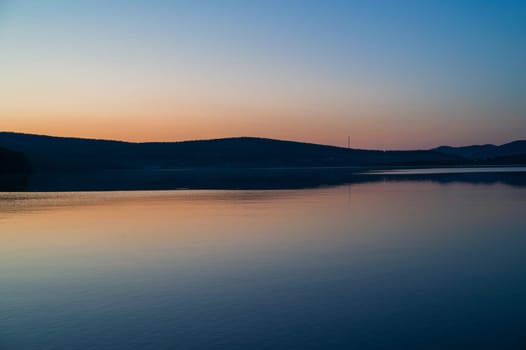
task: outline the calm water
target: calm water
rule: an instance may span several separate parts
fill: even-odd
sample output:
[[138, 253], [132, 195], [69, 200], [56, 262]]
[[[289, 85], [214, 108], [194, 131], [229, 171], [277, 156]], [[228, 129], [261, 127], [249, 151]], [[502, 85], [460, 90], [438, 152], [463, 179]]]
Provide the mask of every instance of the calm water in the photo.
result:
[[475, 173], [479, 174], [484, 173], [522, 173], [526, 172], [526, 167], [513, 166], [507, 167], [474, 167], [460, 167], [438, 168], [426, 168], [422, 169], [418, 168], [414, 169], [411, 168], [407, 169], [403, 169], [383, 171], [373, 171], [372, 173], [376, 174], [389, 175], [414, 175], [437, 174], [464, 174]]
[[526, 349], [526, 187], [499, 183], [446, 183], [407, 180], [369, 182], [329, 188], [285, 190], [47, 193], [0, 193], [0, 350], [52, 349], [374, 349]]

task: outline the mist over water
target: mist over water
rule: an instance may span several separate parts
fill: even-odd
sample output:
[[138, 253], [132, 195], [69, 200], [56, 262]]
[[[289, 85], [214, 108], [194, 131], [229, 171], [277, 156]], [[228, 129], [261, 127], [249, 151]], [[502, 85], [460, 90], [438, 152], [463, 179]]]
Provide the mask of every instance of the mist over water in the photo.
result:
[[0, 346], [1, 350], [69, 349], [522, 349], [525, 345], [526, 242], [526, 187], [496, 182], [443, 182], [406, 179], [402, 181], [373, 181], [333, 187], [272, 190], [220, 190], [0, 193]]

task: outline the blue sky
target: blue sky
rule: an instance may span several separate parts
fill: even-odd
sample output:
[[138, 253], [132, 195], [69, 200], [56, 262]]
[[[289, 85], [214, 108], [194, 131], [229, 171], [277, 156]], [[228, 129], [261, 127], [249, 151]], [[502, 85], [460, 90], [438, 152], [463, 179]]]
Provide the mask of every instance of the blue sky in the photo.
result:
[[0, 83], [0, 91], [7, 99], [0, 107], [0, 119], [8, 130], [138, 140], [169, 140], [248, 135], [284, 138], [336, 144], [346, 143], [346, 135], [351, 134], [355, 146], [389, 148], [427, 147], [439, 144], [500, 143], [526, 135], [526, 1], [295, 1], [173, 1], [103, 0], [81, 1], [51, 0], [0, 0]]

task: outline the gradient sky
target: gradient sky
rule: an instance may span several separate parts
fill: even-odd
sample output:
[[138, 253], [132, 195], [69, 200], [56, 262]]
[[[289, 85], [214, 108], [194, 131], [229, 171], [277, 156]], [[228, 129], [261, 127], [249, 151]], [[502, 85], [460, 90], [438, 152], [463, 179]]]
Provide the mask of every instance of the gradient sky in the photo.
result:
[[442, 0], [328, 1], [292, 0], [238, 1], [172, 0], [0, 0], [0, 130], [136, 141], [164, 141], [235, 136], [260, 136], [345, 145], [350, 134], [353, 147], [376, 148], [426, 148], [442, 144], [502, 143], [526, 137], [526, 1]]

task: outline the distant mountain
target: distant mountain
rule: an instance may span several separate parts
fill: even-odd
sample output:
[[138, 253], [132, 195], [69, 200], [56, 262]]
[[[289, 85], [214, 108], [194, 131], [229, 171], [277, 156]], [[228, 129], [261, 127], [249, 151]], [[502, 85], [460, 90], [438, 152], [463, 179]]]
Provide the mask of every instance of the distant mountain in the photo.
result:
[[434, 149], [437, 152], [448, 155], [462, 157], [472, 161], [483, 162], [489, 161], [490, 162], [495, 162], [507, 160], [509, 161], [526, 159], [526, 140], [519, 140], [499, 146], [490, 144], [459, 147], [442, 146]]
[[17, 152], [12, 151], [4, 148], [0, 148], [0, 174], [27, 173], [31, 171], [31, 167], [28, 158], [24, 154]]
[[0, 134], [0, 146], [22, 152], [27, 155], [34, 169], [40, 171], [146, 169], [161, 169], [207, 167], [319, 167], [342, 166], [390, 166], [413, 165], [418, 166], [463, 164], [466, 158], [457, 155], [433, 150], [401, 151], [382, 151], [351, 149], [307, 143], [247, 137], [164, 143], [133, 143], [90, 139], [66, 138], [5, 132]]

